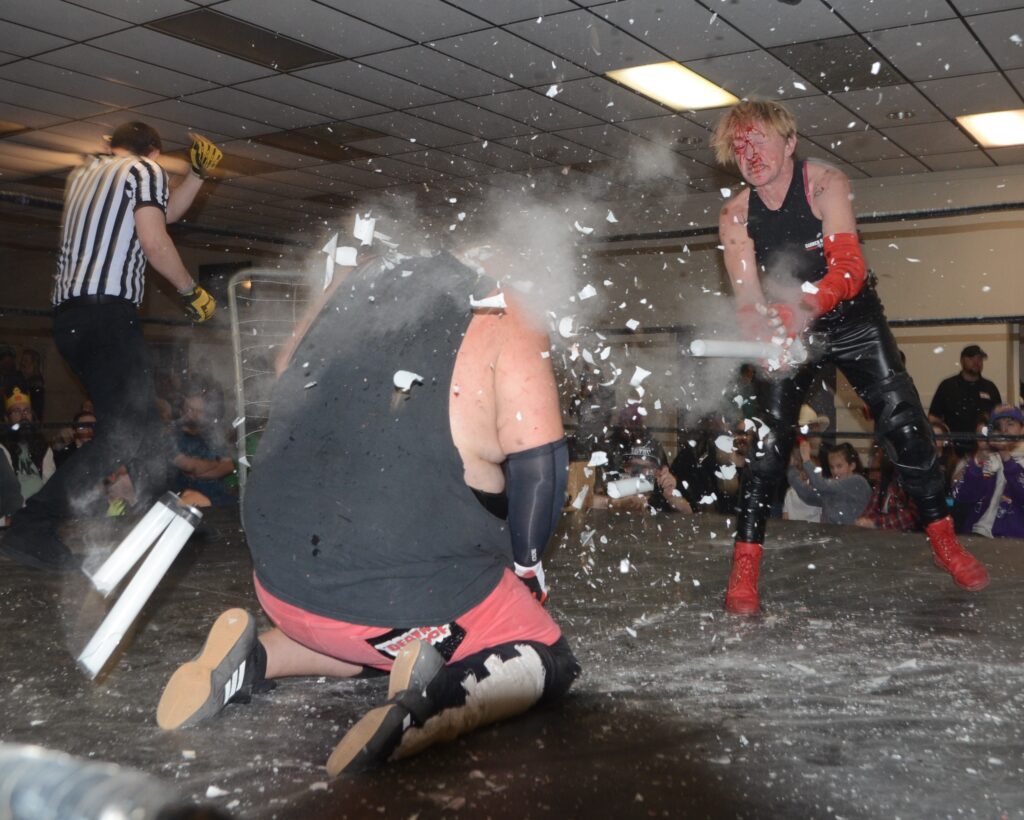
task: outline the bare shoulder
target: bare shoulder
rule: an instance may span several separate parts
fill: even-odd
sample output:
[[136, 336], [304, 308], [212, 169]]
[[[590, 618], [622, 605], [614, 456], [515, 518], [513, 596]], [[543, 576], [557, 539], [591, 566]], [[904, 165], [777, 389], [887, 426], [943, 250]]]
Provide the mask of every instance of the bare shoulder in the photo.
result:
[[824, 161], [816, 159], [807, 159], [806, 164], [808, 185], [812, 197], [818, 197], [838, 193], [845, 195], [850, 191], [850, 181], [847, 175], [839, 169]]
[[729, 199], [721, 209], [719, 223], [720, 232], [730, 232], [741, 229], [745, 235], [748, 216], [750, 188], [744, 188], [740, 193]]

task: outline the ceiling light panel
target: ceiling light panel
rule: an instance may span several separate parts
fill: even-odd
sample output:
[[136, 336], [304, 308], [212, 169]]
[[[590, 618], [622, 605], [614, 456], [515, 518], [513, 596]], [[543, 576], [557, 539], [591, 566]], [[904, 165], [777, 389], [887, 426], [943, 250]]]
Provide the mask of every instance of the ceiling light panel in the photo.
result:
[[999, 147], [1024, 145], [1024, 109], [1015, 109], [960, 116], [956, 118], [958, 123], [973, 136], [978, 143], [985, 147]]
[[608, 77], [677, 111], [717, 108], [738, 103], [739, 99], [724, 89], [717, 86], [694, 72], [675, 62], [662, 62], [653, 64], [614, 70], [607, 73]]

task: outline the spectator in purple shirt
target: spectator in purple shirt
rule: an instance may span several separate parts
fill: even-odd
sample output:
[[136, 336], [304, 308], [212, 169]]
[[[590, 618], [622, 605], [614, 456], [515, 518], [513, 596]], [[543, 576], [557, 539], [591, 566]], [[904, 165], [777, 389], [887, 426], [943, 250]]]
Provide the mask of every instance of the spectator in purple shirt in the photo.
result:
[[[969, 520], [972, 532], [989, 537], [1024, 538], [1024, 438], [991, 441], [991, 454], [980, 448], [978, 454], [969, 461], [954, 488], [954, 496], [958, 502], [972, 504]], [[1015, 407], [1005, 405], [995, 408], [990, 419], [991, 431], [1000, 435], [1024, 436], [1024, 412]]]

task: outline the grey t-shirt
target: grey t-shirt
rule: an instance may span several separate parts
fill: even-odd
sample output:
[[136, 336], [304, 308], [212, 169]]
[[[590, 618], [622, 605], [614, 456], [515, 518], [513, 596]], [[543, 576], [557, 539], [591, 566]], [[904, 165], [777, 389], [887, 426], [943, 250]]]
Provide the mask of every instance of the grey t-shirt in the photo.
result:
[[822, 476], [812, 462], [806, 461], [803, 466], [808, 478], [807, 484], [802, 480], [798, 471], [791, 467], [787, 473], [790, 485], [804, 502], [822, 507], [821, 523], [833, 524], [854, 524], [857, 517], [861, 515], [870, 500], [871, 492], [870, 484], [862, 475], [854, 474], [841, 479], [833, 479]]
[[[437, 257], [405, 260], [392, 271], [373, 265], [358, 269], [334, 292], [276, 384], [270, 418], [244, 498], [243, 520], [259, 582], [272, 594], [306, 611], [352, 623], [395, 628], [448, 623], [483, 600], [496, 586], [512, 555], [506, 522], [488, 514], [464, 482], [462, 462], [451, 438], [448, 405], [454, 360], [471, 317], [470, 298], [493, 286], [446, 254]], [[396, 390], [393, 379], [400, 369], [423, 377], [406, 392]]]

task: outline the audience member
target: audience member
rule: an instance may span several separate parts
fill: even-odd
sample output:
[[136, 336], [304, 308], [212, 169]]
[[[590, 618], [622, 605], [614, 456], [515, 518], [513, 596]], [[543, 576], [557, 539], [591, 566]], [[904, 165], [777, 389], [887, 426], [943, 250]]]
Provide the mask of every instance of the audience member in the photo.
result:
[[[825, 447], [821, 435], [828, 426], [829, 420], [808, 404], [802, 404], [798, 417], [798, 439], [802, 437], [808, 441], [811, 461], [818, 470], [824, 467], [822, 455]], [[782, 511], [782, 519], [820, 523], [821, 519], [821, 506], [817, 504], [810, 504], [804, 501], [793, 486], [789, 486], [784, 497]], [[803, 481], [807, 481], [799, 448], [795, 448], [790, 452], [791, 468], [799, 472]]]
[[16, 387], [5, 400], [7, 425], [0, 440], [0, 448], [16, 473], [24, 502], [40, 490], [56, 469], [53, 453], [47, 442], [40, 433], [35, 423], [29, 397]]
[[89, 411], [81, 411], [75, 415], [71, 428], [67, 428], [69, 435], [65, 435], [63, 430], [52, 446], [56, 466], [60, 467], [72, 455], [93, 439], [96, 416]]
[[972, 514], [966, 523], [971, 524], [971, 532], [988, 537], [1024, 538], [1024, 439], [1018, 438], [1024, 435], [1024, 412], [1013, 406], [1005, 405], [995, 409], [990, 420], [991, 432], [1004, 436], [1018, 437], [1004, 440], [993, 440], [990, 445], [992, 452], [986, 454], [981, 448], [968, 462], [954, 489], [956, 500], [972, 505]]
[[866, 478], [862, 475], [863, 471], [859, 456], [853, 446], [845, 441], [828, 450], [828, 463], [833, 478], [823, 477], [811, 460], [811, 450], [809, 442], [805, 439], [798, 446], [806, 481], [796, 469], [790, 467], [788, 474], [790, 484], [805, 502], [822, 507], [821, 522], [829, 524], [853, 524], [862, 513], [870, 500], [871, 488]]
[[23, 500], [18, 479], [10, 462], [7, 458], [0, 456], [0, 529], [5, 528], [10, 525], [10, 516], [22, 506]]
[[[735, 512], [738, 495], [739, 470], [745, 465], [745, 457], [735, 452], [736, 441], [722, 416], [716, 412], [701, 417], [695, 430], [691, 432], [684, 431], [679, 438], [679, 449], [669, 468], [683, 497], [694, 511], [711, 511], [723, 514], [730, 514]], [[743, 430], [744, 424], [740, 421], [739, 428], [742, 435], [739, 445], [745, 449], [748, 438]], [[724, 478], [731, 474], [732, 468], [738, 471], [733, 479]]]
[[[971, 534], [982, 516], [998, 486], [1000, 490], [1003, 481], [1001, 460], [993, 450], [988, 439], [988, 422], [987, 418], [976, 425], [976, 434], [969, 452], [959, 459], [951, 475], [951, 496], [953, 504], [953, 517], [957, 533]], [[968, 467], [973, 471], [970, 480], [964, 483]], [[991, 532], [983, 530], [982, 534], [991, 537]]]
[[885, 452], [884, 448], [878, 446], [877, 451], [880, 461], [879, 480], [873, 487], [868, 505], [854, 523], [859, 527], [895, 530], [912, 532], [920, 529], [916, 506], [903, 487], [894, 465]]
[[226, 444], [213, 424], [202, 387], [195, 385], [185, 390], [175, 436], [176, 454], [172, 463], [179, 470], [175, 486], [176, 491], [192, 490], [205, 495], [213, 506], [221, 506], [235, 503], [238, 499], [228, 491], [223, 479], [234, 471], [234, 463], [228, 452]]
[[[937, 388], [929, 409], [929, 414], [945, 422], [953, 433], [973, 433], [979, 414], [988, 415], [996, 405], [1002, 402], [997, 385], [981, 376], [987, 355], [976, 343], [963, 348], [960, 356], [961, 372], [942, 381]], [[955, 444], [956, 452], [961, 456], [969, 452], [969, 443], [958, 440]]]

